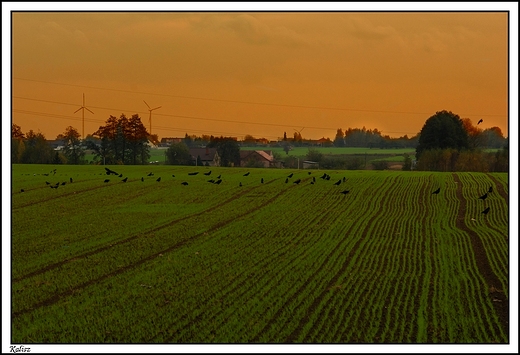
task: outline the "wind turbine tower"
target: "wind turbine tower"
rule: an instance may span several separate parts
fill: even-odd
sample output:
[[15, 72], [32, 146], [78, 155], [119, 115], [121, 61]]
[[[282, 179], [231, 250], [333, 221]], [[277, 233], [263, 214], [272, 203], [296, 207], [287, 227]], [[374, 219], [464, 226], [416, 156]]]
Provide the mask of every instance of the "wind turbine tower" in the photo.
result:
[[146, 102], [146, 101], [143, 100], [144, 102], [147, 106], [149, 110], [150, 114], [149, 119], [150, 131], [150, 135], [152, 135], [152, 111], [158, 109], [162, 107], [162, 106], [157, 107], [152, 109], [150, 107]]
[[77, 111], [82, 110], [82, 139], [86, 138], [85, 137], [84, 132], [84, 111], [85, 109], [94, 114], [91, 110], [86, 107], [85, 106], [85, 96], [83, 92], [83, 103], [82, 107], [81, 107], [73, 113], [79, 112]]

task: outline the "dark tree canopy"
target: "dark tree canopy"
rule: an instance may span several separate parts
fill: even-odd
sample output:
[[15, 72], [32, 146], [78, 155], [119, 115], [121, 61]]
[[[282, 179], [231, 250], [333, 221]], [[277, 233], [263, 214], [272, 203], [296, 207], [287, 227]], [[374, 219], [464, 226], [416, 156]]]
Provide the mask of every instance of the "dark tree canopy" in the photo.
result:
[[218, 153], [220, 157], [221, 166], [240, 166], [240, 148], [237, 141], [235, 139], [228, 137], [224, 137], [211, 137], [211, 140], [207, 147], [210, 148], [216, 147]]
[[420, 133], [419, 141], [416, 150], [416, 158], [419, 159], [421, 154], [426, 150], [439, 149], [451, 149], [461, 150], [469, 148], [468, 132], [464, 128], [463, 122], [459, 116], [450, 112], [444, 110], [439, 112], [427, 119]]

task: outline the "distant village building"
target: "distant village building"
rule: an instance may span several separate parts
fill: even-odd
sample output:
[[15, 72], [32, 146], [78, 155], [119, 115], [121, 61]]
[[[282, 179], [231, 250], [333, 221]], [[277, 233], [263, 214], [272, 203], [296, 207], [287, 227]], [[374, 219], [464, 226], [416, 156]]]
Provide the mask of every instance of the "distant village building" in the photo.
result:
[[64, 147], [66, 143], [67, 142], [63, 139], [58, 139], [54, 140], [47, 140], [47, 142], [52, 149], [57, 150], [62, 150]]
[[160, 140], [159, 146], [162, 147], [168, 147], [175, 143], [175, 144], [179, 143], [183, 141], [183, 138], [181, 138], [165, 137]]
[[255, 166], [268, 168], [271, 167], [277, 167], [278, 164], [270, 150], [266, 151], [262, 150], [240, 150], [240, 165], [244, 167], [245, 166]]
[[216, 148], [189, 148], [189, 152], [193, 161], [195, 165], [199, 165], [199, 161], [205, 166], [220, 166], [220, 158]]

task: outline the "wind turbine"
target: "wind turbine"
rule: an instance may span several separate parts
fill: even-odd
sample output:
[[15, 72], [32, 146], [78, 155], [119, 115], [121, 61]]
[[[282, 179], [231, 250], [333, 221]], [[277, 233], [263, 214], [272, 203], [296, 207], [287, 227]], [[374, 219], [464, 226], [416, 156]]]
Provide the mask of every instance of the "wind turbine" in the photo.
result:
[[85, 106], [85, 96], [83, 92], [83, 103], [82, 107], [81, 107], [73, 113], [79, 112], [77, 111], [82, 110], [82, 136], [83, 140], [85, 138], [84, 133], [84, 111], [85, 109], [94, 114], [91, 110], [86, 107]]
[[146, 103], [147, 102], [143, 100], [144, 102], [147, 106], [149, 110], [150, 114], [149, 118], [150, 130], [150, 136], [152, 133], [152, 111], [158, 109], [162, 107], [163, 106], [161, 106], [151, 109], [150, 106]]

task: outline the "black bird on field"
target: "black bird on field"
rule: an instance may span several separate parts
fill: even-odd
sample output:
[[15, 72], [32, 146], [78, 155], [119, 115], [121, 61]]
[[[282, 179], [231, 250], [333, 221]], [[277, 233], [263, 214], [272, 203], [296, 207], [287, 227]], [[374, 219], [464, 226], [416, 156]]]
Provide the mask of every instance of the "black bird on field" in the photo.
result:
[[151, 173], [147, 174], [147, 176], [153, 176], [154, 175], [153, 172], [149, 172]]
[[107, 175], [113, 174], [115, 175], [119, 175], [118, 173], [110, 169], [105, 167], [105, 168]]
[[123, 182], [127, 182], [128, 177], [126, 177], [121, 181]]
[[316, 180], [315, 177], [313, 177], [313, 181], [315, 184]]
[[480, 213], [487, 215], [490, 210], [490, 207], [488, 207]]
[[47, 184], [45, 185], [50, 185], [50, 182], [46, 182], [48, 181], [44, 182]]
[[239, 181], [239, 186], [242, 187], [242, 183], [240, 182]]
[[327, 175], [325, 172], [320, 178], [325, 179], [326, 179]]
[[190, 172], [192, 173], [188, 173], [188, 175], [196, 175], [199, 173], [197, 172]]
[[344, 182], [346, 182], [346, 178], [344, 176], [342, 180]]
[[330, 175], [327, 175], [326, 178], [326, 180], [330, 180], [331, 179]]
[[216, 181], [213, 179], [208, 180], [209, 183], [213, 183]]
[[251, 173], [249, 172], [248, 172], [243, 175], [243, 176], [247, 176]]
[[480, 119], [477, 124], [477, 125], [483, 122], [483, 119]]
[[261, 178], [261, 182], [263, 185], [264, 181], [264, 180], [265, 179]]
[[72, 177], [71, 176], [69, 180], [71, 184], [73, 181]]
[[494, 187], [490, 186], [488, 192], [488, 193], [492, 193], [493, 192], [493, 188]]
[[298, 184], [301, 182], [301, 179], [298, 179], [293, 182], [293, 183]]
[[288, 183], [288, 178], [286, 178], [285, 183]]
[[159, 178], [155, 180], [158, 182], [160, 182], [161, 181], [161, 177], [160, 176]]
[[61, 184], [63, 187], [66, 183], [67, 182], [62, 182]]
[[221, 178], [221, 175], [220, 175], [216, 178], [219, 179]]
[[204, 174], [204, 175], [209, 176], [211, 173], [211, 169], [209, 172], [205, 173]]
[[124, 176], [123, 175], [122, 173], [120, 174], [119, 175], [120, 178]]
[[440, 186], [438, 189], [431, 193], [434, 194], [439, 194], [440, 190]]
[[173, 179], [175, 176], [173, 173], [172, 175]]
[[50, 188], [55, 189], [59, 188], [58, 187], [58, 186], [51, 185]]
[[219, 180], [215, 181], [215, 184], [219, 184], [223, 181], [221, 179], [217, 179]]
[[141, 182], [144, 182], [144, 177], [142, 177], [141, 180]]
[[288, 178], [292, 178], [293, 177], [293, 173], [292, 173], [288, 175]]
[[349, 193], [349, 190], [345, 190], [341, 192], [341, 193], [345, 195]]
[[58, 182], [54, 185], [57, 187], [61, 184]]
[[188, 186], [188, 182], [182, 182], [181, 184], [186, 186], [187, 184]]
[[488, 195], [486, 192], [485, 194], [479, 197], [479, 199], [482, 199], [484, 201], [488, 196]]
[[105, 179], [104, 182], [104, 183], [108, 183], [110, 180], [109, 179]]
[[334, 185], [339, 186], [341, 183], [342, 182], [341, 179], [339, 180], [335, 183], [334, 184]]
[[25, 192], [25, 190], [23, 189], [21, 189], [21, 193]]

